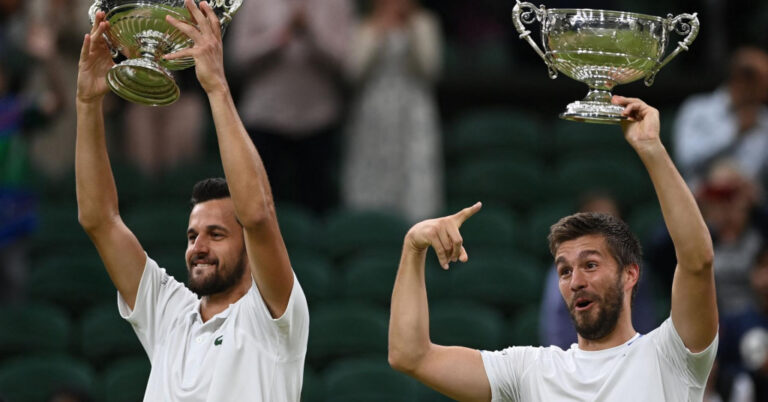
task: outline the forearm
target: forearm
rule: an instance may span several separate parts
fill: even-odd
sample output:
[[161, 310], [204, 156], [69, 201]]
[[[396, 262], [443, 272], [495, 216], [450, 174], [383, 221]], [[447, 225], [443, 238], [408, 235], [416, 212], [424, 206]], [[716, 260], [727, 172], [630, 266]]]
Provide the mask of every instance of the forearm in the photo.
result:
[[77, 203], [80, 223], [87, 230], [94, 230], [106, 223], [110, 222], [119, 215], [117, 192], [109, 161], [106, 144], [103, 113], [101, 101], [86, 103], [78, 100], [76, 104], [77, 114], [77, 129], [75, 163]]
[[257, 226], [275, 217], [274, 205], [270, 188], [262, 161], [240, 119], [228, 88], [225, 84], [222, 89], [208, 94], [219, 144], [221, 155], [222, 163], [237, 216], [243, 226], [247, 228]]
[[429, 81], [437, 78], [440, 68], [441, 39], [439, 29], [432, 17], [426, 14], [418, 14], [413, 17], [409, 28], [413, 39], [412, 55], [415, 67], [420, 75]]
[[429, 317], [424, 268], [427, 250], [415, 250], [406, 243], [404, 247], [392, 295], [390, 323], [389, 328], [389, 362], [397, 370], [407, 372], [415, 372], [419, 362], [429, 350], [431, 344], [429, 336]]
[[658, 143], [637, 151], [648, 171], [658, 197], [666, 225], [675, 247], [679, 269], [697, 271], [711, 269], [713, 254], [712, 241], [708, 230], [694, 198], [662, 144]]

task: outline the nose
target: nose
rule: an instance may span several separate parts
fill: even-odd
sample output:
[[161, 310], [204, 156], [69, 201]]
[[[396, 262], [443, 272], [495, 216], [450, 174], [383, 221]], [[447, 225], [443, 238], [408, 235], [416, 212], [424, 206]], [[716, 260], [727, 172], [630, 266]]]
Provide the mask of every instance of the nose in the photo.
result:
[[200, 235], [195, 237], [194, 241], [189, 245], [190, 250], [192, 254], [199, 254], [204, 255], [208, 253], [208, 242], [205, 235]]
[[586, 275], [579, 269], [574, 269], [571, 275], [570, 287], [572, 291], [577, 291], [586, 287], [587, 285], [586, 279]]

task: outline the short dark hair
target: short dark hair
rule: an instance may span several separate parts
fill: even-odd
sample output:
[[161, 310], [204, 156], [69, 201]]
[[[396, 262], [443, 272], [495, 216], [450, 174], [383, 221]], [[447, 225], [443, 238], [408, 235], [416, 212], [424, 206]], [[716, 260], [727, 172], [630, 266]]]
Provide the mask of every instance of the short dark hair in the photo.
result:
[[223, 178], [217, 177], [215, 178], [208, 178], [200, 181], [195, 184], [192, 191], [192, 195], [190, 201], [190, 206], [193, 207], [197, 204], [211, 200], [229, 198], [230, 194], [226, 180]]
[[[620, 269], [633, 264], [640, 266], [642, 251], [640, 243], [636, 236], [632, 233], [627, 224], [620, 219], [611, 215], [592, 212], [581, 212], [563, 218], [551, 226], [548, 237], [550, 252], [554, 258], [558, 248], [564, 242], [588, 235], [602, 235], [605, 239], [610, 253], [617, 262]], [[637, 290], [637, 283], [632, 289], [632, 300], [634, 300]]]

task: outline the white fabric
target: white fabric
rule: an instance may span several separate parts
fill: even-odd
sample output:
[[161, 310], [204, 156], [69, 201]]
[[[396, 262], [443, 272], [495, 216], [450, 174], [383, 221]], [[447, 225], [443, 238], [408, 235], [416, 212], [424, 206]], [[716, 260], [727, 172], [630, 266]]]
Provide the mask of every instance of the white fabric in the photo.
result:
[[[688, 182], [695, 185], [697, 177], [707, 172], [695, 170], [711, 164], [708, 160], [716, 156], [732, 158], [738, 165], [741, 171], [751, 178], [757, 178], [765, 167], [768, 156], [768, 108], [761, 108], [755, 126], [743, 133], [739, 134], [737, 117], [732, 111], [730, 96], [724, 87], [712, 93], [693, 96], [684, 102], [679, 111], [675, 122], [674, 145], [676, 160]], [[742, 141], [730, 151], [725, 150], [733, 145], [740, 137]]]
[[203, 324], [199, 313], [200, 301], [194, 293], [170, 276], [151, 259], [147, 258], [133, 312], [118, 292], [118, 306], [121, 316], [131, 323], [150, 360], [152, 367], [144, 398], [146, 402], [167, 401], [189, 402], [206, 401], [299, 401], [308, 333], [309, 317], [306, 299], [296, 278], [286, 311], [279, 319], [273, 319], [254, 284], [245, 296]]
[[482, 358], [492, 391], [492, 401], [588, 401], [592, 402], [607, 401], [657, 401], [702, 401], [706, 381], [716, 354], [718, 337], [701, 353], [692, 353], [686, 349], [669, 318], [661, 326], [646, 335], [637, 335], [625, 344], [609, 349], [597, 351], [583, 351], [575, 344], [566, 351], [554, 346], [546, 347], [513, 347], [494, 352], [482, 351]]

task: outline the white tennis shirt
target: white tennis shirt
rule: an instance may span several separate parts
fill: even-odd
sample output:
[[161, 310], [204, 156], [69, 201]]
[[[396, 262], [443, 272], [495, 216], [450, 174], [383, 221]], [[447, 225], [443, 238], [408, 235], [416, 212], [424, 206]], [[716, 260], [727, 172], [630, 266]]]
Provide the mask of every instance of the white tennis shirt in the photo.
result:
[[669, 317], [655, 330], [645, 335], [637, 335], [624, 344], [613, 348], [597, 351], [583, 351], [575, 344], [565, 351], [556, 346], [544, 347], [512, 347], [496, 352], [482, 351], [482, 359], [491, 386], [493, 402], [510, 401], [578, 401], [603, 402], [624, 401], [663, 402], [702, 401], [704, 388], [717, 351], [718, 337], [701, 353], [691, 353], [684, 345]]
[[118, 293], [118, 306], [121, 316], [131, 323], [150, 360], [152, 367], [144, 398], [146, 402], [171, 401], [187, 402], [208, 401], [261, 401], [266, 402], [299, 401], [308, 334], [309, 317], [306, 299], [296, 277], [286, 312], [279, 318], [273, 320], [254, 283], [245, 296], [203, 324], [199, 311], [201, 302], [194, 293], [170, 276], [151, 259], [147, 258], [133, 311]]

